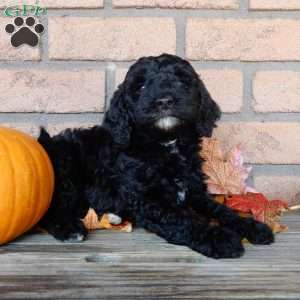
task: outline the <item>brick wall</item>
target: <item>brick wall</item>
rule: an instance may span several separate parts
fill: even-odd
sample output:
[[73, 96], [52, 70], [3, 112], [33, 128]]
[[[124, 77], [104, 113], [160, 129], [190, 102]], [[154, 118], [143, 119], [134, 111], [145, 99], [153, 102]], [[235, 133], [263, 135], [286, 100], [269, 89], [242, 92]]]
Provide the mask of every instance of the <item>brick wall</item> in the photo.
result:
[[[66, 127], [87, 126], [99, 123], [115, 87], [122, 79], [127, 69], [136, 58], [146, 55], [156, 55], [164, 52], [175, 53], [190, 60], [225, 113], [216, 132], [226, 150], [240, 141], [246, 146], [246, 161], [254, 167], [252, 179], [258, 189], [273, 197], [285, 197], [292, 199], [300, 189], [300, 6], [300, 0], [109, 0], [39, 0], [40, 4], [49, 7], [48, 15], [40, 19], [46, 28], [38, 48], [22, 47], [15, 49], [10, 45], [9, 37], [4, 30], [5, 25], [13, 20], [3, 16], [3, 9], [0, 19], [0, 123], [22, 129], [36, 136], [38, 125], [45, 125], [53, 134]], [[16, 2], [7, 0], [1, 2], [1, 8]], [[28, 0], [27, 4], [36, 3]]]

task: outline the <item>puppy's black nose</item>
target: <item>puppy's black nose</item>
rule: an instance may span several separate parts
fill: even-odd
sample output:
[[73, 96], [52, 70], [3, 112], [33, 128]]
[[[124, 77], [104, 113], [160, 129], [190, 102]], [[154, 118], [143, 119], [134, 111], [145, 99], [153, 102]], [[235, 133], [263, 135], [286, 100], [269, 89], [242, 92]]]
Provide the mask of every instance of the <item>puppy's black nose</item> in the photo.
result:
[[156, 100], [157, 105], [160, 107], [169, 107], [173, 105], [174, 101], [172, 97], [163, 97], [165, 98], [160, 98]]

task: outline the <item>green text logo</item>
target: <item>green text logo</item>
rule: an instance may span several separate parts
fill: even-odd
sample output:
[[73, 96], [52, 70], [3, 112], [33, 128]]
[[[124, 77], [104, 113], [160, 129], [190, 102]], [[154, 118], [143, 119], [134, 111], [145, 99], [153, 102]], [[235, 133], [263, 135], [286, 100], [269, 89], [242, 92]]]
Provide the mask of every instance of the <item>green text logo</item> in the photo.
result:
[[39, 17], [39, 16], [47, 14], [47, 8], [42, 7], [37, 5], [28, 5], [24, 4], [22, 5], [17, 5], [6, 7], [6, 9], [4, 11], [4, 15], [8, 17], [28, 16], [30, 15], [33, 16]]

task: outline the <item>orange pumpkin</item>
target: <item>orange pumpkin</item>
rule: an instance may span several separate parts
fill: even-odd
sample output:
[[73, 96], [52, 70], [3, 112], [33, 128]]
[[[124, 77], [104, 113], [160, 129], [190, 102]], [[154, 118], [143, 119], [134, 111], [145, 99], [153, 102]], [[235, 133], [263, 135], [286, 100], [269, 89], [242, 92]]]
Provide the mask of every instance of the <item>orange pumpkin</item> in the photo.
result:
[[40, 144], [33, 138], [19, 131], [12, 129], [0, 127], [0, 244], [10, 241], [31, 228], [39, 221], [49, 207], [53, 192], [54, 186], [54, 174], [52, 166], [47, 154]]

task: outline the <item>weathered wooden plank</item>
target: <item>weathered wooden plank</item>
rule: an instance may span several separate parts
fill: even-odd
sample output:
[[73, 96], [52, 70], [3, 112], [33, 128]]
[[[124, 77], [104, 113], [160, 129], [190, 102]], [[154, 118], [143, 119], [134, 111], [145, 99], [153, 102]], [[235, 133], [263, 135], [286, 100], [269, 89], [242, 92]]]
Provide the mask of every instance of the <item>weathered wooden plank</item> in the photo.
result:
[[124, 300], [147, 299], [288, 299], [300, 299], [300, 228], [299, 223], [300, 213], [287, 215], [284, 220], [290, 227], [290, 232], [277, 235], [277, 242], [270, 246], [257, 246], [247, 245], [247, 252], [243, 258], [236, 260], [215, 260], [207, 258], [185, 247], [177, 246], [169, 244], [155, 235], [146, 232], [142, 230], [136, 230], [131, 234], [106, 231], [100, 231], [92, 233], [87, 241], [81, 244], [62, 243], [45, 234], [30, 234], [8, 245], [0, 247], [0, 299], [120, 299]]

